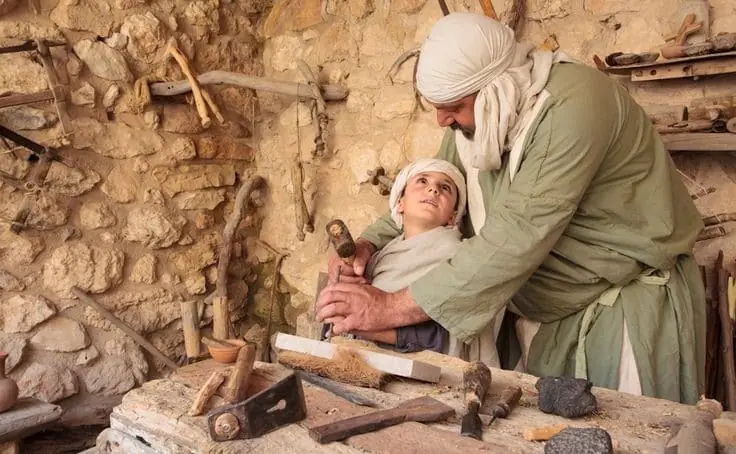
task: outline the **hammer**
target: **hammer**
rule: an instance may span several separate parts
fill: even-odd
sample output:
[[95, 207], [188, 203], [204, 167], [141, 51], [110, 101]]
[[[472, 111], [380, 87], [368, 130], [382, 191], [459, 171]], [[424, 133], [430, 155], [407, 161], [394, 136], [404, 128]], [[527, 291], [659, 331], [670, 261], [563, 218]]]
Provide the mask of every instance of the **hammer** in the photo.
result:
[[[326, 224], [326, 229], [330, 243], [331, 243], [338, 255], [347, 266], [352, 266], [355, 256], [356, 247], [353, 238], [344, 222], [339, 219], [334, 219]], [[330, 339], [332, 332], [332, 324], [323, 324], [321, 335], [322, 339]], [[339, 280], [340, 271], [338, 268], [338, 282]]]
[[367, 173], [370, 178], [369, 182], [373, 185], [379, 185], [379, 191], [381, 195], [388, 195], [394, 182], [390, 178], [386, 176], [385, 169], [382, 167], [378, 167], [373, 170], [369, 170]]

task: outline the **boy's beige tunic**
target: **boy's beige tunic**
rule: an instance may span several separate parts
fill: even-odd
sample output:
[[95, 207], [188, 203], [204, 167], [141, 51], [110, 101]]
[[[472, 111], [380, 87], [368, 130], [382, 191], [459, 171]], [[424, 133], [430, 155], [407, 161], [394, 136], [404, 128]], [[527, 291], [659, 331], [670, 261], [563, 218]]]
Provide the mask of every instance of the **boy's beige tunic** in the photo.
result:
[[[509, 178], [507, 153], [501, 170], [480, 173], [478, 179], [485, 195], [486, 222], [480, 232], [461, 246], [453, 259], [447, 260], [410, 286], [410, 294], [425, 312], [456, 336], [466, 339], [481, 331], [509, 299], [513, 311], [542, 324], [530, 347], [527, 370], [534, 375], [575, 375], [577, 345], [582, 325], [589, 325], [584, 338], [588, 377], [595, 385], [616, 389], [624, 319], [627, 325], [644, 394], [694, 404], [704, 386], [705, 299], [698, 267], [690, 254], [702, 222], [668, 154], [641, 108], [632, 103], [624, 88], [598, 70], [583, 65], [556, 63], [546, 88], [550, 96], [525, 143], [521, 164], [512, 184]], [[399, 233], [386, 215], [360, 236], [381, 247]], [[453, 132], [448, 130], [438, 155], [463, 169], [455, 147]], [[656, 270], [649, 277], [642, 276], [650, 267]]]

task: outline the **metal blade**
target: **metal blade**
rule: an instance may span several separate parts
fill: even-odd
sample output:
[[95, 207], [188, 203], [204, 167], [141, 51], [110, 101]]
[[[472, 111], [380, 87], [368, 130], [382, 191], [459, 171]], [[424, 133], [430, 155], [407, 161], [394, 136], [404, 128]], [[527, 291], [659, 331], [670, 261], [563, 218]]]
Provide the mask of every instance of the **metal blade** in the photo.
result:
[[481, 420], [479, 416], [476, 412], [467, 412], [463, 417], [461, 423], [461, 436], [464, 436], [474, 438], [478, 440], [482, 440], [482, 424]]
[[348, 390], [335, 381], [318, 375], [303, 371], [298, 371], [298, 373], [303, 380], [322, 388], [348, 401], [359, 405], [371, 407], [377, 407], [377, 404], [371, 400], [357, 393]]

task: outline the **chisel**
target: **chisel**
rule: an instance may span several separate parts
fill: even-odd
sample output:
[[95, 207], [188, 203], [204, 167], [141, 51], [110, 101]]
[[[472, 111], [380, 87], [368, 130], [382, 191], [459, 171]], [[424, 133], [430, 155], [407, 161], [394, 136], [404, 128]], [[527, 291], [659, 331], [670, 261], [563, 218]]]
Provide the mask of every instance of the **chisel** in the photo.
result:
[[371, 400], [357, 393], [347, 390], [336, 381], [311, 373], [303, 371], [298, 371], [298, 373], [303, 380], [322, 388], [348, 401], [362, 406], [377, 407], [377, 404]]

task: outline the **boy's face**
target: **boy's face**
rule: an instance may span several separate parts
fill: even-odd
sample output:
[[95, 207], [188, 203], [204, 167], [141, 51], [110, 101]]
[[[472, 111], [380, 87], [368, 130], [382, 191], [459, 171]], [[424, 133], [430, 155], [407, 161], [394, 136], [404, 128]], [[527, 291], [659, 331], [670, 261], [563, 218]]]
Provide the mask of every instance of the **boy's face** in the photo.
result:
[[414, 176], [408, 181], [403, 194], [397, 205], [397, 211], [403, 215], [403, 222], [405, 226], [409, 225], [429, 230], [430, 229], [451, 224], [455, 214], [458, 195], [456, 186], [450, 177], [443, 173], [430, 171], [421, 173]]

